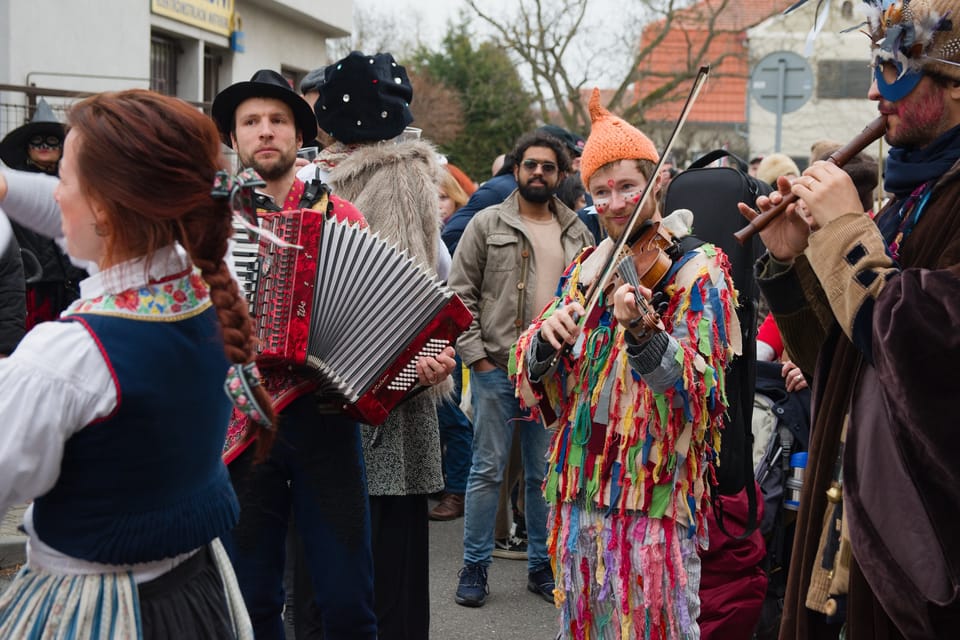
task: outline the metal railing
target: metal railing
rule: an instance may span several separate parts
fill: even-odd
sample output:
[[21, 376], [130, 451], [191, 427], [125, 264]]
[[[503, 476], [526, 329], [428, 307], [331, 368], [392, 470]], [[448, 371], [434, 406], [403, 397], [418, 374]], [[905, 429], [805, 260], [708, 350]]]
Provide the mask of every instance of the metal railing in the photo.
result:
[[[62, 121], [66, 122], [66, 114], [73, 102], [94, 94], [90, 92], [76, 91], [21, 85], [0, 84], [0, 94], [4, 94], [0, 100], [0, 140], [12, 130], [30, 121], [34, 114], [38, 99], [42, 97], [47, 100], [57, 117]], [[209, 114], [210, 110], [210, 102], [198, 102], [186, 101]], [[18, 99], [17, 94], [21, 94], [23, 99]]]

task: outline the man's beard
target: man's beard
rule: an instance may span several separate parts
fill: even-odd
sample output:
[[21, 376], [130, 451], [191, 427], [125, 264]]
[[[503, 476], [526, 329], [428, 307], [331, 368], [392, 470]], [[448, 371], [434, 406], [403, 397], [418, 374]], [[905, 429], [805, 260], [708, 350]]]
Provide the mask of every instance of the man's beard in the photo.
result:
[[935, 90], [926, 93], [897, 109], [898, 122], [896, 128], [887, 135], [887, 142], [892, 146], [910, 149], [919, 149], [925, 147], [950, 128], [949, 121], [943, 103], [941, 94]]
[[528, 183], [526, 184], [518, 185], [519, 194], [527, 201], [533, 203], [542, 204], [548, 202], [552, 197], [556, 191], [556, 187], [552, 187], [545, 185], [531, 185]]
[[261, 163], [252, 157], [245, 158], [241, 156], [240, 161], [244, 168], [253, 168], [261, 178], [267, 182], [281, 179], [287, 174], [296, 161], [296, 151], [288, 155], [281, 152], [279, 158], [266, 164]]

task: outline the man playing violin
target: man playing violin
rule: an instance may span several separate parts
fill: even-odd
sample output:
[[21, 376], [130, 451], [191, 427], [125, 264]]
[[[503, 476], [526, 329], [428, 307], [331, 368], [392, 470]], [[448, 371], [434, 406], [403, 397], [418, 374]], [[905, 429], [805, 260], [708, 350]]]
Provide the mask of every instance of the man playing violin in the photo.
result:
[[[800, 502], [780, 639], [838, 637], [845, 618], [846, 638], [952, 638], [960, 618], [960, 523], [950, 515], [960, 510], [960, 469], [955, 460], [956, 366], [960, 352], [956, 328], [960, 313], [960, 73], [960, 1], [930, 0], [923, 2], [867, 2], [867, 31], [872, 43], [874, 78], [868, 94], [886, 120], [886, 139], [890, 146], [883, 188], [893, 196], [873, 221], [866, 215], [850, 178], [841, 168], [817, 161], [791, 184], [781, 178], [778, 192], [758, 199], [757, 206], [765, 212], [791, 192], [806, 206], [791, 206], [760, 233], [769, 252], [757, 264], [758, 278], [792, 357], [806, 374], [813, 374], [814, 405], [809, 456]], [[745, 204], [740, 207], [748, 219], [754, 215]]]
[[[557, 298], [519, 339], [510, 362], [521, 402], [543, 417], [544, 424], [556, 427], [549, 450], [545, 494], [550, 506], [548, 547], [556, 576], [555, 599], [561, 610], [561, 638], [698, 638], [700, 563], [696, 546], [706, 544], [707, 469], [717, 450], [725, 402], [723, 370], [740, 345], [735, 310], [736, 298], [725, 254], [705, 243], [685, 251], [666, 234], [666, 245], [673, 257], [659, 282], [652, 282], [639, 273], [639, 283], [608, 287], [592, 311], [585, 295], [601, 277], [617, 240], [623, 235], [650, 179], [655, 181], [633, 227], [645, 221], [661, 222], [656, 198], [660, 176], [654, 176], [658, 153], [647, 136], [601, 107], [596, 89], [590, 101], [592, 129], [583, 151], [581, 172], [609, 237], [594, 249], [584, 250], [565, 271]], [[660, 252], [662, 247], [637, 242], [634, 250]], [[647, 264], [647, 253], [628, 264]]]

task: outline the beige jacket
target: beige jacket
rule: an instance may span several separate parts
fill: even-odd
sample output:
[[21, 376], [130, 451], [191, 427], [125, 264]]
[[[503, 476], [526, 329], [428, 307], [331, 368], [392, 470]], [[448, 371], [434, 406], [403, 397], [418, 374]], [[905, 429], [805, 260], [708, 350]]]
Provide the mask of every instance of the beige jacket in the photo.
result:
[[[536, 265], [530, 242], [519, 214], [519, 196], [516, 189], [504, 202], [484, 209], [473, 218], [466, 228], [455, 253], [448, 283], [459, 295], [473, 315], [473, 322], [467, 331], [462, 334], [457, 343], [457, 350], [465, 365], [469, 366], [486, 357], [505, 370], [509, 357], [510, 347], [532, 320], [538, 316], [541, 310], [533, 308], [535, 293], [532, 289], [536, 282]], [[569, 264], [585, 246], [593, 245], [593, 236], [573, 211], [554, 197], [552, 205], [561, 226], [564, 263]]]

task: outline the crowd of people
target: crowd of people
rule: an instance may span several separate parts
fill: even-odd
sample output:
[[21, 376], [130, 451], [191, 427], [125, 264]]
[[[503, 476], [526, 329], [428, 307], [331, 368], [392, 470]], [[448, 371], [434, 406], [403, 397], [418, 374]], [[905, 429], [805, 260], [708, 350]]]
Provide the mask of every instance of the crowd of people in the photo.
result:
[[[485, 606], [493, 557], [525, 559], [530, 606], [556, 606], [558, 639], [753, 638], [766, 599], [762, 535], [742, 542], [718, 522], [711, 496], [729, 402], [724, 373], [742, 351], [738, 296], [726, 253], [697, 233], [696, 213], [663, 211], [664, 194], [681, 169], [664, 160], [645, 133], [604, 108], [593, 91], [587, 139], [551, 124], [523, 134], [479, 186], [412, 126], [413, 85], [392, 54], [355, 52], [307, 75], [296, 92], [278, 72], [264, 69], [218, 93], [209, 117], [179, 100], [141, 89], [98, 94], [71, 105], [62, 124], [45, 102], [0, 142], [0, 205], [13, 231], [0, 259], [0, 511], [24, 503], [29, 559], [0, 598], [0, 638], [36, 637], [422, 639], [430, 635], [429, 522], [463, 519], [463, 562], [449, 569], [450, 596], [459, 606]], [[789, 504], [792, 542], [772, 632], [784, 639], [949, 638], [960, 619], [960, 584], [954, 519], [960, 476], [950, 459], [952, 366], [960, 348], [950, 327], [959, 313], [960, 27], [951, 19], [957, 0], [865, 2], [874, 68], [868, 99], [876, 102], [891, 150], [881, 162], [862, 152], [842, 168], [826, 160], [839, 144], [817, 140], [808, 160], [773, 154], [751, 160], [749, 169], [775, 190], [739, 208], [748, 220], [790, 198], [786, 211], [759, 231], [766, 251], [754, 268], [768, 310], [758, 334], [757, 358], [777, 362], [783, 394], [794, 394], [810, 421], [802, 478], [776, 507]], [[458, 294], [473, 320], [454, 345], [415, 360], [416, 391], [387, 413], [383, 425], [365, 424], [319, 393], [310, 374], [256, 359], [255, 316], [242, 292], [231, 248], [238, 209], [253, 217], [302, 208], [381, 236]], [[644, 270], [640, 257], [623, 252], [639, 235], [656, 240], [663, 271]], [[751, 576], [738, 593], [712, 591], [719, 575]], [[234, 150], [240, 167], [225, 166], [224, 147]]]

